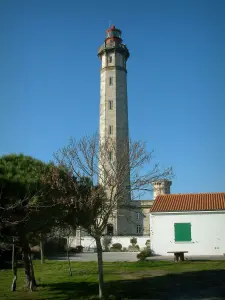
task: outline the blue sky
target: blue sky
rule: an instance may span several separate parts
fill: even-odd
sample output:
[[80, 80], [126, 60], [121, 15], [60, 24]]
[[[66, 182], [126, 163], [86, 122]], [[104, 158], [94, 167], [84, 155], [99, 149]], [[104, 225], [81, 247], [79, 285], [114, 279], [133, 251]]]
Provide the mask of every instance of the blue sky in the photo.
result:
[[28, 0], [0, 0], [0, 36], [1, 40], [0, 57], [0, 155], [11, 153], [23, 153], [47, 161], [52, 159], [53, 152], [67, 143], [70, 136], [78, 138], [86, 134], [91, 134], [98, 129], [99, 109], [99, 77], [100, 63], [97, 56], [97, 49], [104, 41], [105, 31], [111, 22], [122, 30], [124, 40], [131, 54], [128, 64], [128, 87], [129, 123], [131, 138], [147, 141], [149, 150], [154, 150], [154, 162], [159, 162], [162, 167], [173, 166], [176, 175], [171, 190], [174, 193], [225, 191], [225, 54], [225, 0], [150, 1], [110, 1]]

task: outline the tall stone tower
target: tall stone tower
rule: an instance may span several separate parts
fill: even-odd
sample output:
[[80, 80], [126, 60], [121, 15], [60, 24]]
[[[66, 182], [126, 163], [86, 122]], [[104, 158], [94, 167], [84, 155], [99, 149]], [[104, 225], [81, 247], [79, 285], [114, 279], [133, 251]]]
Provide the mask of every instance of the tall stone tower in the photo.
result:
[[152, 183], [153, 189], [153, 197], [155, 201], [155, 198], [159, 195], [166, 194], [170, 194], [170, 186], [172, 185], [172, 181], [165, 179], [161, 179], [163, 180], [159, 180]]
[[[129, 149], [128, 140], [129, 140], [128, 119], [127, 81], [127, 74], [126, 63], [129, 56], [129, 52], [125, 44], [122, 44], [121, 31], [114, 26], [111, 26], [106, 32], [106, 37], [103, 45], [98, 49], [98, 55], [101, 61], [100, 82], [100, 139], [104, 140], [110, 137], [115, 141], [117, 149], [123, 147], [127, 141], [127, 149]], [[118, 235], [129, 234], [129, 211], [118, 208], [116, 216], [111, 222], [113, 224], [110, 224], [113, 229], [113, 233]], [[130, 183], [130, 174], [125, 175], [127, 187]], [[126, 201], [130, 202], [130, 192], [128, 192]], [[126, 156], [127, 164], [129, 164], [129, 155]]]

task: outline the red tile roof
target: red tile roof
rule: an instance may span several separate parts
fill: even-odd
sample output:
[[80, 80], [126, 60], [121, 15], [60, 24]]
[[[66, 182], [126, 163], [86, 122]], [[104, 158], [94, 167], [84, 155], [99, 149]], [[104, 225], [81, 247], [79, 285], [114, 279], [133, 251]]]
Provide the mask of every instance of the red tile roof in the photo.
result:
[[161, 212], [184, 211], [204, 211], [221, 210], [225, 210], [225, 192], [219, 193], [212, 193], [190, 194], [171, 194], [161, 195], [157, 196], [151, 209], [150, 208], [150, 212]]

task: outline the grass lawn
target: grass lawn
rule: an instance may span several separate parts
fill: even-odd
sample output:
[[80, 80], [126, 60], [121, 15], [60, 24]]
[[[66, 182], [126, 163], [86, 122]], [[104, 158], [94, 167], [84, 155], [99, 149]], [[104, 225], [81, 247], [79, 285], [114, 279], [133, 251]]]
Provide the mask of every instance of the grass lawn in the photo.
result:
[[[195, 262], [187, 261], [180, 263], [153, 261], [148, 261], [144, 262], [130, 262], [104, 263], [105, 279], [107, 291], [109, 295], [115, 295], [110, 299], [203, 299], [207, 297], [211, 299], [225, 299], [225, 261], [197, 261]], [[72, 262], [73, 276], [68, 276], [68, 262], [48, 261], [42, 266], [39, 260], [34, 262], [36, 278], [38, 285], [38, 290], [34, 292], [25, 291], [24, 282], [24, 270], [19, 268], [18, 273], [17, 292], [11, 292], [10, 287], [12, 279], [12, 274], [11, 270], [0, 270], [0, 299], [19, 299], [23, 300], [34, 299], [41, 299], [45, 300], [56, 299], [64, 300], [91, 299], [97, 299], [98, 289], [98, 282], [97, 263], [93, 262]]]

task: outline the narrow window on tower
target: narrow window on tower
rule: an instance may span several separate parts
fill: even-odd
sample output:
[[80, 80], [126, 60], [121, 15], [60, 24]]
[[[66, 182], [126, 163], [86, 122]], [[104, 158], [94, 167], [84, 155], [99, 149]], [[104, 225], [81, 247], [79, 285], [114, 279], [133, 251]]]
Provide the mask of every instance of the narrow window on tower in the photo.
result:
[[138, 212], [137, 211], [136, 216], [137, 220], [140, 220], [140, 213]]
[[108, 103], [108, 108], [109, 110], [113, 110], [113, 100], [109, 100]]
[[112, 152], [110, 151], [108, 155], [109, 155], [109, 161], [112, 161]]
[[113, 77], [109, 77], [109, 85], [113, 85]]
[[108, 62], [111, 63], [112, 63], [112, 58], [111, 54], [108, 58]]
[[111, 125], [109, 125], [109, 133], [108, 131], [109, 135], [111, 135], [113, 134], [113, 126]]

